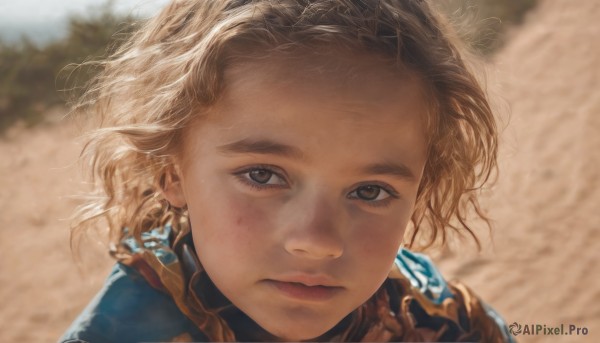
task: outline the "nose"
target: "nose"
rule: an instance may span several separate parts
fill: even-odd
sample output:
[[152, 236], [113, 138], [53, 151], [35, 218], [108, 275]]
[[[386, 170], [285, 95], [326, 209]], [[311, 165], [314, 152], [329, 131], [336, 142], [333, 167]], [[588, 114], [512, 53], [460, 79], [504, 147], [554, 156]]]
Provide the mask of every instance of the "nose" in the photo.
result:
[[293, 207], [293, 214], [287, 217], [287, 228], [284, 232], [285, 237], [283, 237], [285, 250], [290, 254], [300, 258], [317, 260], [328, 259], [336, 259], [343, 255], [344, 247], [344, 242], [342, 229], [344, 226], [344, 218], [343, 209], [336, 205], [335, 200], [331, 201], [321, 194], [314, 194], [306, 196]]

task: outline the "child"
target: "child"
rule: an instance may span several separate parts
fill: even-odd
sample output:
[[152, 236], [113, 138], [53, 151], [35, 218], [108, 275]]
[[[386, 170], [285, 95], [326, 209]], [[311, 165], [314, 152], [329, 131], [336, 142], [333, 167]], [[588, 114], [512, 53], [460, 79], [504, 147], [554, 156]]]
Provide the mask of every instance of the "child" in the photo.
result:
[[103, 126], [92, 137], [83, 154], [90, 159], [101, 195], [82, 208], [79, 230], [106, 218], [115, 244], [111, 252], [118, 262], [102, 290], [66, 332], [61, 341], [116, 342], [163, 341], [512, 341], [499, 316], [461, 283], [446, 283], [426, 256], [400, 248], [409, 222], [413, 229], [408, 245], [415, 245], [417, 234], [429, 230], [431, 243], [448, 229], [470, 230], [463, 218], [470, 209], [483, 218], [474, 192], [496, 166], [496, 127], [485, 94], [466, 66], [448, 29], [425, 0], [202, 0], [176, 0], [149, 22], [105, 64], [105, 69], [79, 107], [101, 115]]

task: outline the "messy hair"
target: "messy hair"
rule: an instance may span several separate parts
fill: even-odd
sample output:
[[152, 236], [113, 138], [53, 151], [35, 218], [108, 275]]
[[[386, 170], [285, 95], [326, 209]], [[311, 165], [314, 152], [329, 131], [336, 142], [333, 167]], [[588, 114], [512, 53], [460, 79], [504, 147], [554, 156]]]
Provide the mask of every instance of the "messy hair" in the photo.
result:
[[[138, 240], [144, 231], [170, 223], [177, 235], [187, 229], [177, 224], [185, 220], [185, 209], [172, 207], [161, 194], [169, 169], [181, 147], [184, 130], [193, 119], [203, 115], [218, 99], [224, 87], [224, 72], [231, 65], [252, 55], [267, 57], [273, 51], [296, 49], [308, 51], [328, 47], [336, 47], [358, 53], [382, 56], [396, 62], [394, 66], [416, 73], [424, 83], [431, 111], [426, 119], [428, 136], [428, 155], [411, 220], [412, 225], [408, 246], [423, 241], [425, 248], [440, 239], [445, 243], [448, 231], [467, 232], [479, 244], [477, 237], [467, 222], [467, 214], [490, 224], [478, 202], [478, 193], [496, 167], [497, 131], [493, 114], [484, 91], [465, 60], [464, 50], [450, 27], [427, 1], [419, 0], [174, 0], [158, 15], [144, 23], [111, 57], [99, 63], [103, 69], [76, 106], [76, 111], [93, 114], [101, 119], [101, 127], [93, 132], [81, 155], [91, 168], [97, 194], [79, 209], [72, 237], [87, 227], [96, 226], [99, 220], [106, 219], [113, 242], [121, 239], [125, 228]], [[427, 233], [425, 241], [416, 239], [421, 232]]]

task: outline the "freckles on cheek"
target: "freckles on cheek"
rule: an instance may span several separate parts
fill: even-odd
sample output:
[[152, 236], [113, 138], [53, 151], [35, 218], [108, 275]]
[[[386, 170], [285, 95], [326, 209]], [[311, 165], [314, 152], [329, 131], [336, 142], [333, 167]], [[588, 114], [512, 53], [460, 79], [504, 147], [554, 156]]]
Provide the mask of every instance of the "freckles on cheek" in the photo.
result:
[[223, 228], [223, 237], [239, 243], [240, 244], [251, 245], [265, 234], [269, 226], [265, 210], [261, 208], [251, 201], [244, 199], [232, 199], [227, 206], [230, 214], [230, 223], [227, 228]]

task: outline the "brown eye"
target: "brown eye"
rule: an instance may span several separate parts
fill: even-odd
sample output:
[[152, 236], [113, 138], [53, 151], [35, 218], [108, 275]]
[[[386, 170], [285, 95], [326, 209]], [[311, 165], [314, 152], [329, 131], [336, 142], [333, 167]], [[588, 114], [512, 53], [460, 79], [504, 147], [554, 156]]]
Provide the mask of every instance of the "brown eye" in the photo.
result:
[[357, 200], [362, 203], [373, 207], [385, 207], [393, 203], [393, 199], [399, 199], [400, 197], [397, 191], [390, 185], [380, 182], [375, 182], [371, 183], [364, 183], [358, 186], [346, 196], [349, 199]]
[[374, 186], [368, 185], [370, 186], [362, 186], [357, 188], [356, 191], [356, 196], [362, 200], [370, 201], [374, 200], [378, 198], [381, 192], [381, 188], [378, 186]]
[[274, 169], [277, 167], [265, 166], [256, 166], [252, 167], [249, 167], [240, 171], [234, 172], [234, 174], [240, 181], [256, 190], [280, 188], [285, 188], [288, 184], [285, 176], [285, 172], [280, 168]]
[[264, 169], [255, 169], [253, 170], [248, 172], [248, 177], [257, 183], [262, 184], [267, 184], [272, 177], [273, 177], [273, 173], [271, 171]]

